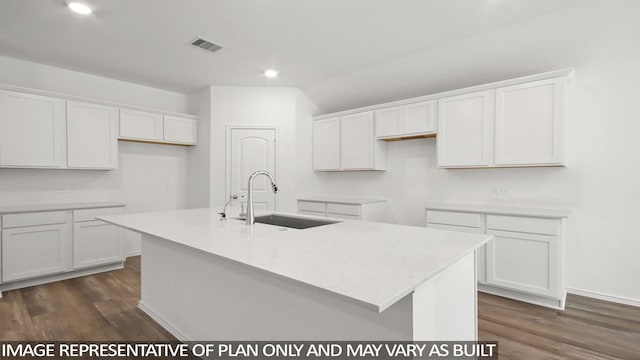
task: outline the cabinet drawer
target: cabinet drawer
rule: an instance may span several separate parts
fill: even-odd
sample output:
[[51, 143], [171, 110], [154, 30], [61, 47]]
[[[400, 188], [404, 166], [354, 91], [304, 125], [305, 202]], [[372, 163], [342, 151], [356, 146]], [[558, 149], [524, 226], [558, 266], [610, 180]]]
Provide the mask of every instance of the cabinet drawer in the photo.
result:
[[478, 228], [482, 227], [482, 214], [445, 211], [427, 210], [427, 222], [432, 223], [452, 225], [463, 226]]
[[361, 212], [361, 205], [345, 204], [331, 203], [327, 203], [327, 213], [345, 215], [360, 216]]
[[298, 213], [304, 215], [317, 216], [321, 217], [325, 217], [326, 216], [325, 212], [317, 212], [311, 211], [299, 210]]
[[112, 208], [101, 208], [91, 209], [73, 210], [73, 221], [76, 222], [95, 221], [97, 216], [102, 216], [115, 214], [119, 214], [124, 212], [124, 207], [116, 207]]
[[298, 209], [303, 211], [320, 212], [324, 214], [326, 205], [324, 202], [301, 201], [300, 201], [298, 203]]
[[4, 215], [2, 218], [2, 228], [10, 228], [45, 225], [64, 224], [67, 220], [68, 211], [55, 211], [53, 212], [40, 212]]
[[332, 218], [348, 220], [354, 220], [358, 221], [361, 220], [360, 216], [354, 215], [349, 215], [332, 213], [328, 213], [327, 216], [327, 217]]
[[558, 235], [560, 227], [560, 220], [539, 218], [521, 217], [511, 216], [487, 215], [487, 228], [497, 230], [510, 231], [526, 233], [550, 235]]

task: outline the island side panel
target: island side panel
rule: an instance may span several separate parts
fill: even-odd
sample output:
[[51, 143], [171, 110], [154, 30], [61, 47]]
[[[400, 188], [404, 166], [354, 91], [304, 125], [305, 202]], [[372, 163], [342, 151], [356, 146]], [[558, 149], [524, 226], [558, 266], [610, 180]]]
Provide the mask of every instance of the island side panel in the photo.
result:
[[143, 252], [142, 265], [142, 294], [139, 307], [181, 340], [245, 340], [249, 341], [266, 340], [399, 340], [410, 341], [413, 337], [413, 314], [412, 295], [408, 295], [381, 313], [303, 284], [217, 257], [183, 245], [144, 234], [142, 241]]
[[430, 281], [415, 290], [413, 294], [413, 324], [415, 341], [477, 341], [477, 301], [475, 253], [472, 252]]

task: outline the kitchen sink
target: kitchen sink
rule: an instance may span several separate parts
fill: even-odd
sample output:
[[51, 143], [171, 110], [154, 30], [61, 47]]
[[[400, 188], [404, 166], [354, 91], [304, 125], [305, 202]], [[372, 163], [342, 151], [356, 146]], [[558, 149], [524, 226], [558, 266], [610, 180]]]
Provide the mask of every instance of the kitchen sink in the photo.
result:
[[304, 229], [338, 223], [340, 221], [322, 220], [305, 218], [299, 217], [271, 214], [272, 215], [256, 216], [255, 218], [255, 222], [258, 223], [266, 224], [283, 227], [298, 229]]

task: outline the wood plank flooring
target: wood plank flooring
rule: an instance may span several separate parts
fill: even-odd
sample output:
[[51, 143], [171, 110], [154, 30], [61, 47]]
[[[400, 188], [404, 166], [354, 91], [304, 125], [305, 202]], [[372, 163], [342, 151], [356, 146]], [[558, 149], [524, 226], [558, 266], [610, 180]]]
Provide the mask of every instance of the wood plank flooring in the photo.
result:
[[[6, 292], [0, 302], [0, 340], [81, 341], [109, 340], [114, 341], [176, 341], [174, 337], [137, 308], [140, 292], [140, 257], [128, 258], [124, 269], [55, 283]], [[568, 296], [566, 311], [558, 311], [482, 293], [479, 296], [479, 340], [499, 341], [500, 359], [609, 359], [640, 360], [640, 308], [621, 305], [573, 295]]]
[[5, 292], [0, 300], [0, 340], [5, 341], [17, 340], [62, 341], [175, 341], [174, 337], [137, 308], [140, 295], [140, 256], [127, 259], [124, 269], [64, 281]]

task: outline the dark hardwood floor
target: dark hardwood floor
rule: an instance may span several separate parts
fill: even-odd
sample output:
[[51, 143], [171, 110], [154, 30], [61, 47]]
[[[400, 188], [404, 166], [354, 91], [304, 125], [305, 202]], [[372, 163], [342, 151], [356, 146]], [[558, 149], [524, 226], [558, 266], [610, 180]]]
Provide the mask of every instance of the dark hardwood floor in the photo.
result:
[[[136, 307], [140, 294], [140, 257], [127, 259], [125, 269], [65, 281], [6, 292], [0, 302], [0, 341], [22, 340], [115, 341], [172, 341], [176, 339]], [[566, 311], [558, 311], [486, 294], [479, 294], [479, 314], [480, 340], [499, 341], [500, 359], [640, 359], [640, 308], [633, 307], [572, 295], [568, 297]]]
[[38, 286], [5, 292], [0, 300], [0, 340], [5, 341], [17, 340], [64, 341], [129, 341], [168, 341], [176, 339], [136, 307], [140, 296], [140, 256], [127, 259], [124, 269]]

